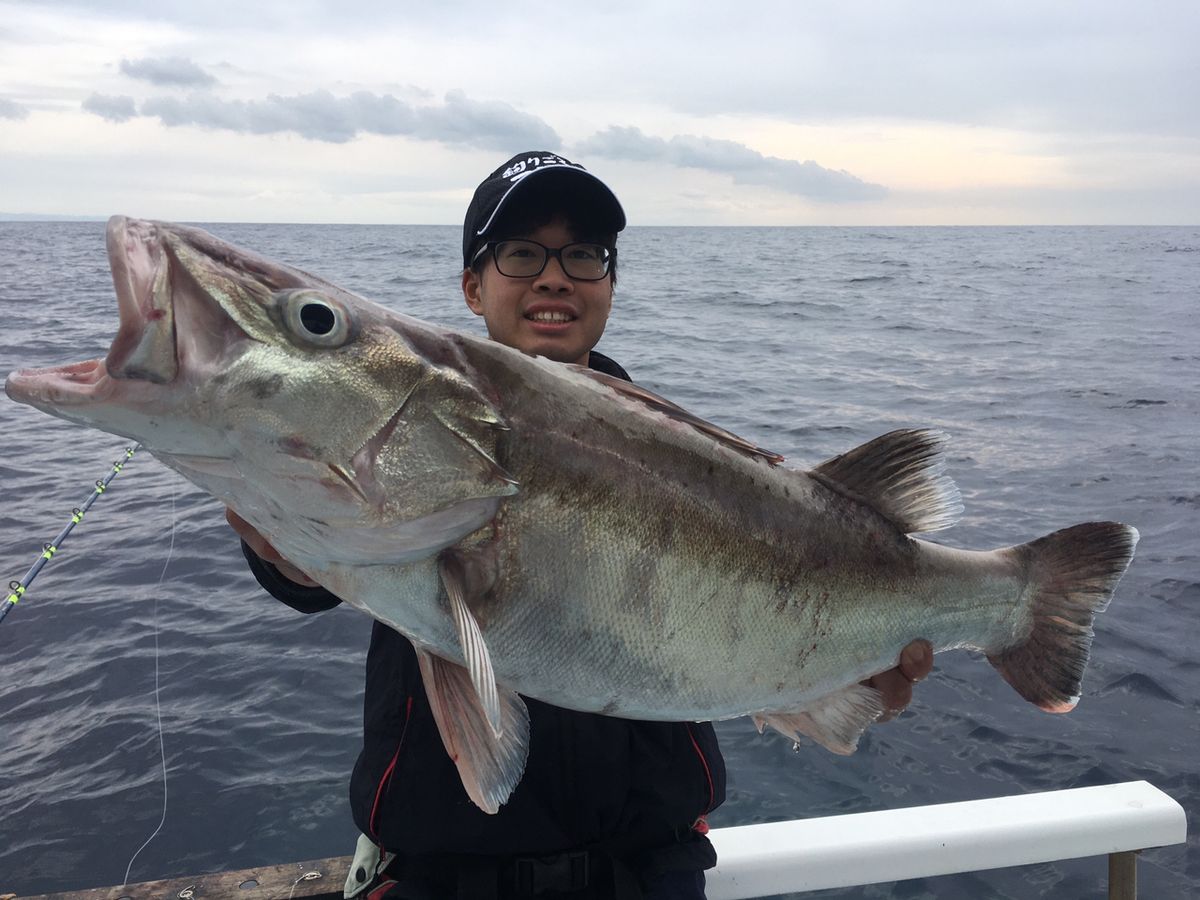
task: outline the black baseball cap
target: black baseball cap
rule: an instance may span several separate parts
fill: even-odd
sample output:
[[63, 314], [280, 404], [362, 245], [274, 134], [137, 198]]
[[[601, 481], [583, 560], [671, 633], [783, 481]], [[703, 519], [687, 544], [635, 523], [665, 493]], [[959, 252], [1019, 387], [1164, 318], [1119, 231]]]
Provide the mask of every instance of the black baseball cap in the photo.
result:
[[560, 190], [575, 202], [590, 205], [601, 219], [611, 226], [607, 230], [614, 234], [624, 229], [626, 220], [622, 207], [610, 188], [580, 165], [550, 151], [530, 151], [518, 154], [496, 169], [477, 187], [466, 214], [463, 233], [463, 268], [470, 266], [472, 254], [487, 239], [503, 208], [511, 205], [513, 196], [528, 196], [531, 190]]

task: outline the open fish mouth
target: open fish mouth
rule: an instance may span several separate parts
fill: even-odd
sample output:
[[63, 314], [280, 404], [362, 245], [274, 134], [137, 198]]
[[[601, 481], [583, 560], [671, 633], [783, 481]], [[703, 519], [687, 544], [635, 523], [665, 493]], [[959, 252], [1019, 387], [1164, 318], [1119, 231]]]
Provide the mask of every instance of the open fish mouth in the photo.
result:
[[120, 379], [139, 379], [161, 384], [172, 382], [178, 373], [169, 245], [163, 239], [157, 223], [114, 216], [107, 222], [106, 243], [117, 299], [120, 325], [104, 364], [110, 377]]
[[129, 379], [166, 384], [178, 375], [173, 305], [171, 299], [169, 254], [155, 224], [114, 215], [107, 224], [106, 241], [121, 323], [106, 357], [56, 366], [16, 370], [6, 380], [6, 391], [13, 400], [41, 405], [79, 406], [108, 399], [114, 389], [114, 380]]

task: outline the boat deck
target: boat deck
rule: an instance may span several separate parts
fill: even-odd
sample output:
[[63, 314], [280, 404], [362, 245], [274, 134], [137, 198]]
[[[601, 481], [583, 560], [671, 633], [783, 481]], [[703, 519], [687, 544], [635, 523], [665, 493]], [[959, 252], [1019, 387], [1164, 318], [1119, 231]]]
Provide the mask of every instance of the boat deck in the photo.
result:
[[[172, 900], [288, 900], [342, 900], [344, 881], [353, 857], [342, 856], [218, 873], [61, 893], [32, 896], [21, 895], [20, 900]], [[0, 900], [16, 900], [16, 895], [0, 893]]]

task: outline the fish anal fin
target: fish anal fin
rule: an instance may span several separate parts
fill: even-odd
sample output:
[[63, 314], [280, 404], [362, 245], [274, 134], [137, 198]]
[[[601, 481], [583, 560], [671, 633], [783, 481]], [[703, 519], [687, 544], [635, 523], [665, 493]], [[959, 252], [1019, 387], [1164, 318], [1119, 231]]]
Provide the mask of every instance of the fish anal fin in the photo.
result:
[[855, 684], [818, 699], [799, 711], [791, 712], [760, 713], [752, 717], [760, 732], [766, 727], [770, 727], [794, 741], [799, 741], [801, 735], [807, 736], [835, 754], [850, 755], [856, 750], [859, 738], [866, 728], [880, 717], [884, 710], [880, 692], [864, 685]]
[[943, 449], [947, 439], [943, 432], [927, 429], [900, 429], [881, 436], [817, 466], [809, 474], [832, 489], [847, 493], [869, 504], [907, 534], [938, 531], [953, 526], [962, 512], [961, 496], [954, 482], [944, 474]]
[[761, 458], [774, 465], [783, 461], [784, 457], [772, 451], [759, 447], [747, 440], [697, 416], [667, 399], [637, 384], [582, 366], [572, 364], [568, 368], [608, 387], [621, 396], [639, 403], [670, 418], [690, 426], [729, 447], [748, 456]]
[[445, 748], [457, 769], [467, 796], [484, 812], [494, 814], [509, 797], [523, 775], [529, 747], [529, 716], [524, 702], [514, 690], [497, 687], [500, 714], [501, 736], [497, 736], [483, 709], [470, 675], [465, 668], [418, 648], [417, 655], [427, 696]]

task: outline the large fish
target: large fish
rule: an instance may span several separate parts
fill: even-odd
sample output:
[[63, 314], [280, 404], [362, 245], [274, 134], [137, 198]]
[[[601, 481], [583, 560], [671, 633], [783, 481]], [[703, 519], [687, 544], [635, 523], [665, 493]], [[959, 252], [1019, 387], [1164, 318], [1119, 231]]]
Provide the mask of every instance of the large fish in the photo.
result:
[[235, 248], [196, 228], [114, 217], [106, 237], [121, 319], [107, 358], [9, 375], [7, 394], [55, 415], [140, 441], [160, 460], [226, 503], [318, 583], [413, 640], [440, 733], [472, 800], [494, 812], [521, 778], [530, 733], [522, 694], [570, 708], [638, 719], [713, 720], [749, 715], [795, 739], [802, 734], [843, 753], [881, 712], [879, 694], [860, 682], [892, 666], [911, 639], [928, 638], [937, 650], [976, 647], [1024, 698], [1053, 713], [1075, 705], [1093, 634], [1092, 625], [1130, 561], [1138, 533], [1116, 522], [1078, 525], [1019, 546], [985, 552], [946, 548], [911, 536], [948, 527], [961, 509], [956, 488], [942, 473], [941, 434], [921, 429], [892, 432], [805, 472], [781, 466], [781, 459], [636, 386], [387, 311], [312, 275]]

